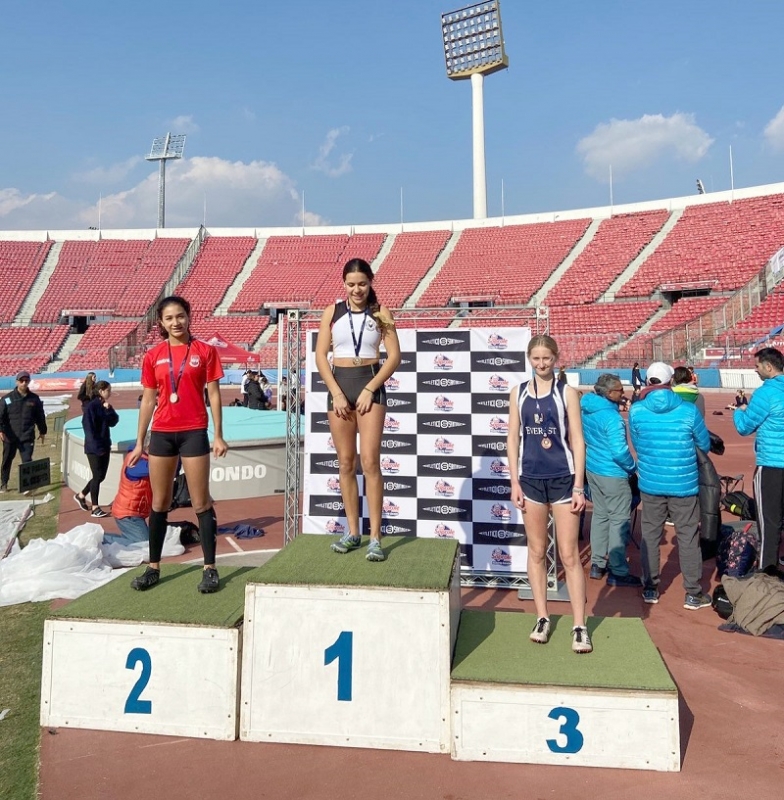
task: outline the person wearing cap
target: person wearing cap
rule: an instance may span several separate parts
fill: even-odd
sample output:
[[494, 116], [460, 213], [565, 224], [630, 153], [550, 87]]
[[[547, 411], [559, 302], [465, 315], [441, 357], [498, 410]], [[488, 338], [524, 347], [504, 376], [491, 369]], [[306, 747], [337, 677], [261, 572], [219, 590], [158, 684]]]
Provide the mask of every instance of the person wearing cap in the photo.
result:
[[37, 428], [42, 444], [48, 431], [43, 404], [39, 396], [29, 389], [30, 373], [23, 370], [16, 375], [16, 387], [4, 397], [0, 406], [0, 439], [3, 443], [2, 465], [0, 469], [0, 492], [7, 492], [12, 463], [18, 452], [24, 464], [32, 460]]
[[632, 405], [629, 414], [629, 427], [632, 444], [636, 452], [642, 506], [641, 525], [641, 562], [643, 577], [643, 601], [655, 605], [659, 600], [660, 564], [660, 547], [665, 521], [669, 518], [675, 526], [680, 567], [685, 591], [684, 608], [694, 610], [711, 605], [711, 598], [701, 589], [702, 559], [698, 531], [700, 516], [697, 448], [707, 453], [710, 447], [710, 435], [695, 404], [686, 402], [671, 389], [674, 370], [664, 362], [654, 362], [648, 368], [646, 375], [647, 386], [641, 391], [639, 401]]

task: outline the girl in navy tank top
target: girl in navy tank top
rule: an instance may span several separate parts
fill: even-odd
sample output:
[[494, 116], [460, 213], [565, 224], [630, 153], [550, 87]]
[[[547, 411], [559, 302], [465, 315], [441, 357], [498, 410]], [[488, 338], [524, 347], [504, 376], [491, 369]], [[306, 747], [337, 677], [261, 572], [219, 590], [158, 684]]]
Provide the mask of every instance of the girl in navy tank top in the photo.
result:
[[580, 515], [585, 505], [584, 489], [585, 453], [578, 391], [556, 380], [555, 367], [558, 357], [558, 345], [550, 336], [538, 335], [530, 340], [527, 350], [531, 380], [513, 388], [510, 395], [510, 410], [507, 446], [512, 488], [511, 501], [525, 513], [525, 527], [528, 546], [528, 575], [535, 606], [537, 621], [529, 637], [533, 642], [543, 644], [549, 640], [550, 624], [547, 603], [547, 568], [548, 523], [551, 512], [554, 519], [558, 553], [564, 568], [573, 617], [572, 650], [576, 653], [589, 653], [593, 649], [585, 623], [585, 577], [580, 559], [578, 542]]

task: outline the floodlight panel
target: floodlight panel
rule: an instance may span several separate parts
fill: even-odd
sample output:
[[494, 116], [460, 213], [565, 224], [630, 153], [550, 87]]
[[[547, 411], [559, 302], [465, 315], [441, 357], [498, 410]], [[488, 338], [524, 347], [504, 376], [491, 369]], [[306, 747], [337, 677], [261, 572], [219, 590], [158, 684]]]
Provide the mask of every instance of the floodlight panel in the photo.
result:
[[442, 32], [444, 45], [447, 77], [456, 80], [469, 78], [471, 74], [477, 73], [488, 74], [508, 67], [508, 58], [505, 53], [500, 13], [500, 0], [492, 0], [488, 2], [480, 2], [442, 15]]
[[177, 159], [182, 158], [185, 143], [186, 135], [174, 135], [168, 134], [165, 136], [156, 138], [153, 142], [150, 153], [145, 160]]

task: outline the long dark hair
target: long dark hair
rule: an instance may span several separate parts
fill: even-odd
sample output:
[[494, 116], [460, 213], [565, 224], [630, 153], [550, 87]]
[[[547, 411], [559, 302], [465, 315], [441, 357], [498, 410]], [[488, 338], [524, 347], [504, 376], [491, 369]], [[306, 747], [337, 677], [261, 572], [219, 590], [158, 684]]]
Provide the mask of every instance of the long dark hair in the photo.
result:
[[171, 305], [180, 305], [187, 314], [190, 328], [191, 306], [187, 300], [180, 296], [169, 296], [164, 298], [157, 304], [156, 317], [160, 336], [165, 339], [168, 338], [168, 334], [165, 330], [162, 324], [162, 318], [164, 310]]
[[367, 277], [370, 283], [368, 294], [368, 308], [371, 314], [376, 314], [380, 309], [380, 304], [375, 291], [372, 286], [374, 274], [368, 262], [359, 258], [355, 258], [348, 261], [343, 268], [342, 278], [344, 282], [348, 274], [353, 273], [360, 273]]

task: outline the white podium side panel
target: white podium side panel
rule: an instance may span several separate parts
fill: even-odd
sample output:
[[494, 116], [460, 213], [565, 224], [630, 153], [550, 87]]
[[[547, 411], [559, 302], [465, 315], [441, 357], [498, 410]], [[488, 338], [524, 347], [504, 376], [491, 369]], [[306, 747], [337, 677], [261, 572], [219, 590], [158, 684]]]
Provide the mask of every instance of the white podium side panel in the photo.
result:
[[452, 690], [453, 740], [452, 753], [454, 759], [675, 771], [680, 771], [680, 749], [677, 693], [609, 691], [572, 688], [453, 683]]
[[449, 751], [449, 705], [452, 593], [363, 588], [302, 587], [249, 584], [246, 589], [241, 705], [240, 739], [246, 740], [444, 752]]
[[239, 663], [239, 630], [141, 623], [46, 620], [44, 636], [40, 721], [42, 725], [174, 735], [229, 740], [237, 739]]

